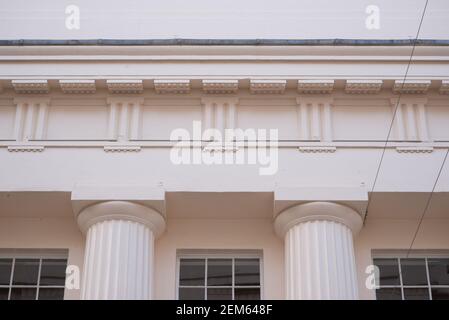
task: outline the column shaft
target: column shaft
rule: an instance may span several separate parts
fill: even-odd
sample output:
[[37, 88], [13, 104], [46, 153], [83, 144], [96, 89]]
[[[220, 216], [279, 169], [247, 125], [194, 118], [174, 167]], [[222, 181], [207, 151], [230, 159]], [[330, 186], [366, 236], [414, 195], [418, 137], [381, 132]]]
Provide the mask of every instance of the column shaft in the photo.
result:
[[321, 221], [309, 221], [294, 226], [285, 234], [285, 256], [287, 284], [287, 299], [357, 299], [357, 283], [355, 275], [355, 261], [353, 247], [352, 232], [348, 227], [337, 222], [323, 220]]
[[154, 239], [153, 233], [148, 227], [136, 222], [121, 220], [110, 220], [97, 223], [89, 228], [87, 234], [83, 284], [82, 299], [151, 299], [153, 261], [152, 257], [153, 253]]

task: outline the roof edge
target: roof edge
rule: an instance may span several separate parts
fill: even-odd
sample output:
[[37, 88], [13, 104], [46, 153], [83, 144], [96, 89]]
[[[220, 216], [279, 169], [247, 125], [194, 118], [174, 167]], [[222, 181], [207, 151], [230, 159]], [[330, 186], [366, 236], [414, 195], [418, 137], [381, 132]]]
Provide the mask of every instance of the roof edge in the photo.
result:
[[0, 46], [414, 46], [449, 46], [449, 40], [419, 39], [317, 39], [69, 39], [65, 40], [35, 39], [18, 39], [16, 40], [0, 40]]

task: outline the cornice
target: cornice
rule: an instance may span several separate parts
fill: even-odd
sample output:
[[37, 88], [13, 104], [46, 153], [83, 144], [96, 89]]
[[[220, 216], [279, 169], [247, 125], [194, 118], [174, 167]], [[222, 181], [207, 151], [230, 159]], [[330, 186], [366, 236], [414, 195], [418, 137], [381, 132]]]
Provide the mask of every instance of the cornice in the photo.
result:
[[59, 80], [59, 84], [61, 89], [63, 93], [68, 94], [86, 94], [95, 93], [96, 91], [96, 87], [95, 80]]
[[393, 87], [393, 92], [395, 93], [416, 94], [422, 94], [427, 92], [430, 86], [431, 82], [430, 80], [396, 80]]
[[230, 94], [237, 93], [239, 88], [238, 84], [238, 80], [202, 80], [202, 87], [204, 92], [208, 94]]
[[440, 95], [441, 94], [449, 94], [449, 80], [443, 80], [439, 90]]
[[253, 94], [283, 94], [286, 88], [286, 80], [252, 80], [254, 79], [250, 80], [250, 92]]
[[143, 81], [141, 80], [107, 80], [107, 86], [110, 93], [115, 94], [138, 94], [143, 92]]
[[310, 80], [298, 80], [298, 82], [297, 89], [298, 93], [307, 94], [328, 94], [332, 93], [334, 86], [334, 80], [320, 80], [312, 79]]
[[388, 91], [396, 95], [412, 95], [416, 97], [428, 93], [438, 93], [443, 96], [449, 94], [449, 77], [413, 77], [404, 81], [394, 77], [387, 77], [383, 80], [377, 79], [354, 79], [350, 77], [329, 77], [325, 79], [310, 79], [293, 76], [280, 77], [276, 79], [262, 78], [253, 78], [249, 80], [245, 77], [214, 79], [187, 75], [176, 79], [162, 79], [155, 77], [128, 77], [124, 79], [69, 79], [50, 77], [43, 77], [39, 79], [33, 79], [5, 77], [0, 78], [0, 86], [6, 94], [12, 88], [16, 94], [26, 97], [44, 97], [48, 94], [61, 92], [65, 94], [92, 94], [104, 88], [106, 83], [106, 88], [112, 96], [128, 95], [139, 95], [143, 93], [154, 92], [158, 94], [183, 94], [196, 93], [200, 90], [207, 95], [227, 95], [248, 92], [254, 95], [266, 94], [281, 95], [286, 92], [291, 94], [296, 86], [296, 90], [299, 96], [305, 96], [309, 97], [326, 95], [343, 92], [350, 95], [373, 95]]
[[163, 94], [186, 94], [190, 92], [190, 80], [178, 80], [172, 79], [174, 80], [167, 79], [169, 80], [161, 79], [155, 79], [154, 82], [154, 86], [156, 93]]
[[49, 93], [49, 88], [48, 81], [46, 80], [12, 80], [11, 83], [14, 89], [17, 94], [45, 94]]
[[380, 92], [382, 87], [383, 81], [381, 80], [347, 80], [346, 83], [345, 88], [345, 92], [349, 94], [375, 94]]

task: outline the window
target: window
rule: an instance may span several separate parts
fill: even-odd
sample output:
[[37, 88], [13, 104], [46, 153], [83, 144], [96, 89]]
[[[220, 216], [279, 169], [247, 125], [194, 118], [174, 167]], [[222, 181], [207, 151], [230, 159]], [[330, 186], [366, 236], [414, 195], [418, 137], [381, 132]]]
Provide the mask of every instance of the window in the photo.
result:
[[51, 254], [49, 255], [35, 254], [20, 253], [16, 254], [0, 254], [0, 300], [62, 300], [64, 296], [65, 281], [67, 262], [66, 255]]
[[191, 255], [180, 256], [178, 260], [178, 287], [177, 294], [179, 300], [257, 300], [261, 299], [261, 260], [260, 256], [248, 255], [224, 255], [214, 254], [205, 256]]
[[413, 257], [411, 258], [374, 258], [374, 263], [379, 269], [379, 287], [376, 291], [377, 300], [427, 300], [431, 299], [436, 300], [449, 300], [449, 257]]

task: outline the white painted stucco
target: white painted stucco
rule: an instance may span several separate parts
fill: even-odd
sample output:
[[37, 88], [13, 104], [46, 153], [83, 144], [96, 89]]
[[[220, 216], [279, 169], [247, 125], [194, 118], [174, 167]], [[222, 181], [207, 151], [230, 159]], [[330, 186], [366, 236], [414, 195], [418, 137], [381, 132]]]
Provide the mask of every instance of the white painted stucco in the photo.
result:
[[[449, 253], [449, 165], [442, 166], [449, 146], [449, 49], [448, 45], [390, 46], [230, 46], [101, 46], [1, 45], [0, 56], [0, 252], [12, 249], [68, 249], [68, 264], [78, 266], [84, 278], [84, 291], [65, 289], [65, 299], [117, 298], [118, 289], [105, 290], [124, 277], [133, 284], [122, 298], [176, 299], [177, 254], [183, 250], [259, 250], [262, 254], [262, 299], [337, 297], [341, 285], [348, 289], [339, 298], [375, 299], [375, 292], [365, 287], [366, 271], [376, 253]], [[364, 11], [369, 1], [348, 1], [344, 11], [339, 5], [325, 1], [238, 2], [231, 1], [223, 11], [210, 1], [130, 1], [124, 9], [115, 1], [79, 1], [82, 28], [76, 31], [63, 29], [65, 2], [45, 1], [31, 3], [0, 1], [0, 39], [109, 39], [213, 38], [217, 39], [294, 38], [414, 39], [424, 1], [380, 1], [382, 29], [366, 30]], [[175, 129], [185, 129], [193, 140], [197, 120], [205, 127], [279, 130], [274, 175], [261, 175], [260, 164], [175, 164], [171, 157], [176, 142], [169, 139]], [[448, 39], [449, 8], [446, 1], [430, 0], [419, 38]], [[193, 149], [205, 155], [248, 153], [252, 146], [211, 146], [201, 137]], [[295, 275], [299, 265], [314, 271], [314, 282], [336, 275], [335, 288], [301, 287], [308, 274]], [[120, 239], [123, 225], [132, 241], [112, 255], [101, 249], [110, 237]], [[332, 233], [343, 244], [337, 256], [323, 254], [333, 242], [313, 242]], [[349, 266], [344, 278], [318, 262], [328, 258]], [[110, 261], [124, 259], [123, 265], [142, 272], [129, 275]], [[91, 266], [103, 266], [116, 277], [109, 277]], [[127, 250], [142, 249], [127, 261]], [[142, 234], [150, 240], [141, 242], [135, 234]], [[96, 278], [100, 286], [85, 283]], [[313, 210], [302, 213], [311, 201]]]

